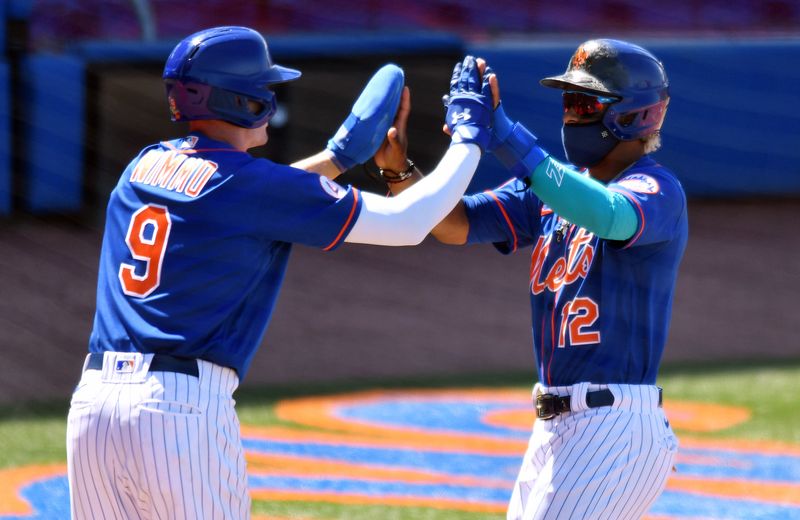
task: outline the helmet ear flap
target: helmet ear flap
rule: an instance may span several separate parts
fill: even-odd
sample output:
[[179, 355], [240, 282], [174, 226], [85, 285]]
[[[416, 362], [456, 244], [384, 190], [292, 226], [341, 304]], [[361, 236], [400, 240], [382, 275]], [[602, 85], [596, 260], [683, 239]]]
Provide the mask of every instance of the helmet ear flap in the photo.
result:
[[616, 111], [609, 114], [605, 121], [606, 125], [618, 139], [629, 140], [643, 137], [660, 130], [664, 120], [669, 98], [666, 99], [640, 109]]
[[207, 92], [206, 89], [202, 89], [197, 85], [189, 84], [185, 85], [186, 101], [191, 104], [198, 105], [202, 104], [206, 99]]
[[[277, 109], [276, 97], [271, 90], [265, 90], [265, 94], [259, 99], [253, 99], [245, 95], [218, 88], [212, 86], [207, 105], [210, 112], [236, 125], [248, 128], [256, 128], [267, 122], [275, 113]], [[257, 112], [251, 111], [251, 106], [257, 107]]]
[[621, 115], [617, 118], [617, 124], [623, 128], [627, 128], [634, 124], [637, 119], [641, 119], [642, 112], [633, 112]]
[[206, 119], [210, 118], [206, 106], [208, 100], [211, 87], [202, 84], [189, 82], [183, 82], [179, 80], [170, 80], [165, 81], [169, 106], [173, 121], [179, 121], [195, 119]]

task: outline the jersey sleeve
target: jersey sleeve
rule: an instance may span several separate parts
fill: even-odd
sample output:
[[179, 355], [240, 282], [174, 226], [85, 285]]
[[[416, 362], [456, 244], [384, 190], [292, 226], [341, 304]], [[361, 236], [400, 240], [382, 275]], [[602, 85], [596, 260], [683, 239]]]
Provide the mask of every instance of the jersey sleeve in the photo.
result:
[[611, 190], [620, 193], [629, 199], [635, 208], [638, 220], [637, 230], [630, 239], [619, 243], [622, 248], [659, 243], [671, 240], [680, 232], [681, 219], [685, 218], [686, 200], [683, 189], [677, 179], [670, 173], [664, 170], [650, 170], [642, 172], [628, 172], [607, 187]]
[[255, 195], [254, 205], [255, 225], [261, 233], [273, 240], [297, 243], [320, 248], [326, 251], [334, 249], [343, 243], [358, 217], [362, 203], [360, 191], [350, 186], [342, 186], [323, 176], [283, 165], [259, 161], [261, 168], [268, 164], [267, 171], [256, 171], [252, 189], [255, 193], [247, 195], [251, 199]]
[[523, 182], [513, 179], [493, 190], [464, 197], [463, 199], [469, 224], [467, 243], [492, 243], [503, 254], [512, 253], [521, 248], [532, 244], [539, 233], [541, 208], [542, 204]]

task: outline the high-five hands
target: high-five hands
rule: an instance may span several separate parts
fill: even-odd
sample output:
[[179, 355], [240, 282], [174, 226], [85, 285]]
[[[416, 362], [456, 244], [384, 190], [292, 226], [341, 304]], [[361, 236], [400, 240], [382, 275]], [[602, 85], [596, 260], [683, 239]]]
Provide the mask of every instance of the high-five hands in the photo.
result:
[[327, 147], [337, 167], [342, 171], [365, 162], [376, 153], [393, 121], [398, 110], [404, 88], [404, 74], [401, 68], [393, 64], [387, 64], [377, 71], [367, 84], [354, 104], [350, 113], [333, 137], [329, 140]]
[[449, 94], [444, 97], [443, 101], [446, 108], [445, 131], [452, 137], [452, 143], [475, 143], [485, 152], [491, 140], [491, 127], [493, 111], [493, 102], [491, 89], [487, 74], [481, 74], [477, 60], [472, 56], [466, 56], [462, 63], [456, 63], [451, 77]]
[[402, 93], [398, 110], [391, 127], [389, 127], [384, 140], [376, 152], [374, 158], [375, 163], [379, 168], [396, 172], [401, 172], [408, 167], [407, 154], [408, 142], [407, 127], [407, 123], [411, 107], [410, 91], [406, 85]]
[[489, 84], [494, 109], [492, 120], [491, 137], [487, 150], [495, 156], [515, 176], [520, 179], [527, 179], [538, 165], [548, 154], [536, 144], [537, 138], [520, 123], [512, 121], [506, 114], [500, 99], [499, 85], [497, 76], [494, 72], [483, 60], [479, 59], [478, 63], [484, 78]]

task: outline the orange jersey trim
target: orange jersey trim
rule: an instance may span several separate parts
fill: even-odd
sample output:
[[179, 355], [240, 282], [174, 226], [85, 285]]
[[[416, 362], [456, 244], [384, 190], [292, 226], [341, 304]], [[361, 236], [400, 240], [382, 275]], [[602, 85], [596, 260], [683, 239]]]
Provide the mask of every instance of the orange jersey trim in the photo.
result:
[[496, 195], [493, 192], [489, 191], [487, 193], [491, 196], [498, 205], [501, 212], [512, 234], [513, 238], [513, 245], [512, 252], [516, 251], [518, 247], [518, 240], [516, 232], [511, 220], [506, 211], [502, 203]]
[[240, 150], [224, 148], [211, 148], [209, 149], [186, 149], [176, 150], [182, 153], [191, 154], [193, 153], [208, 152], [231, 152], [246, 153]]
[[639, 227], [638, 232], [632, 237], [622, 249], [626, 249], [630, 247], [639, 239], [643, 232], [645, 227], [645, 217], [643, 209], [637, 199], [629, 193], [623, 190], [612, 188], [609, 190], [621, 194], [631, 201], [638, 212], [640, 219], [641, 224]]
[[333, 241], [327, 246], [322, 251], [328, 251], [330, 250], [339, 243], [354, 217], [356, 209], [358, 205], [358, 190], [353, 187], [353, 192], [354, 196], [353, 203], [350, 213], [346, 221], [342, 227], [339, 233]]
[[239, 150], [232, 148], [221, 148], [199, 149], [192, 148], [180, 149], [177, 148], [168, 141], [161, 141], [160, 144], [164, 147], [178, 153], [187, 154], [193, 154], [201, 152], [235, 152], [246, 153]]

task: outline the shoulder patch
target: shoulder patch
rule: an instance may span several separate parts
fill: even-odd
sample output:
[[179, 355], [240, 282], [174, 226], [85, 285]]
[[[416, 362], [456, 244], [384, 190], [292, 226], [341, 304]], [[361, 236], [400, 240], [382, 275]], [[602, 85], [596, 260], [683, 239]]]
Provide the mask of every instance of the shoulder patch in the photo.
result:
[[629, 175], [616, 183], [634, 192], [648, 194], [652, 195], [660, 192], [660, 185], [656, 179], [648, 175], [640, 173]]
[[182, 139], [179, 143], [178, 148], [181, 149], [193, 149], [196, 145], [198, 141], [198, 137], [190, 135]]
[[322, 187], [325, 192], [334, 198], [339, 199], [343, 198], [346, 194], [346, 190], [341, 186], [333, 181], [324, 176], [320, 176], [320, 182]]

